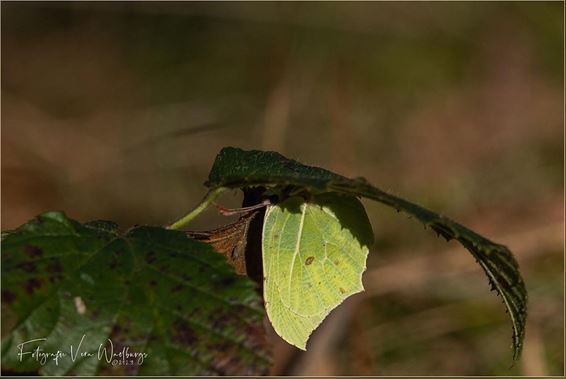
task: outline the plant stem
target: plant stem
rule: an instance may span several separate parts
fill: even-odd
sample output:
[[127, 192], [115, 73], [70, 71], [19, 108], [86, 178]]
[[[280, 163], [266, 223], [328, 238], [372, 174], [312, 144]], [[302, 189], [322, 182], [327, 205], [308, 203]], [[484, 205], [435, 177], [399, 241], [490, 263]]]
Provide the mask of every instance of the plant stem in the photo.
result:
[[182, 227], [191, 221], [195, 218], [206, 209], [209, 205], [213, 203], [216, 198], [223, 192], [228, 188], [225, 187], [219, 187], [209, 191], [205, 196], [199, 205], [183, 217], [177, 221], [167, 227], [167, 229], [171, 229], [175, 230]]

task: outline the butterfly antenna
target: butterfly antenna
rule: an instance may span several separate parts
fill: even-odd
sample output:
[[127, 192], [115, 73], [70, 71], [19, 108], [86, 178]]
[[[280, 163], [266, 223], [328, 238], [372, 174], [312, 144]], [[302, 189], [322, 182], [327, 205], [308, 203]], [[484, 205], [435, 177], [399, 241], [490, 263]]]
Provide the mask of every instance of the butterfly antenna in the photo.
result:
[[267, 199], [262, 202], [258, 204], [252, 206], [239, 208], [234, 208], [232, 209], [226, 208], [218, 204], [214, 203], [213, 203], [216, 207], [221, 215], [226, 216], [238, 215], [239, 214], [247, 213], [254, 210], [259, 209], [271, 204], [271, 200]]

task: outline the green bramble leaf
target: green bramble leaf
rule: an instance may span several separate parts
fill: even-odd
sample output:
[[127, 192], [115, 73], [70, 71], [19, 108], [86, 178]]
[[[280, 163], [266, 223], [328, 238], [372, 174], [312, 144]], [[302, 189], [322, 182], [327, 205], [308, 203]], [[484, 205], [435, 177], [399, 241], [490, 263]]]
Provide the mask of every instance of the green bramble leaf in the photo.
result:
[[[254, 375], [265, 374], [270, 365], [270, 356], [265, 342], [263, 322], [264, 311], [254, 283], [247, 278], [237, 275], [223, 257], [206, 244], [190, 239], [182, 232], [147, 226], [135, 227], [122, 234], [114, 223], [101, 221], [81, 224], [58, 212], [47, 212], [2, 237], [2, 369], [17, 373], [36, 373], [55, 376], [62, 375]], [[117, 355], [127, 348], [129, 354], [139, 354], [123, 363], [115, 364], [106, 360], [112, 348]], [[56, 361], [50, 358], [43, 363], [30, 354], [37, 348], [46, 353], [60, 352], [67, 354]], [[74, 360], [70, 353], [70, 346], [74, 346]], [[19, 357], [20, 345], [25, 355]]]
[[332, 310], [348, 297], [363, 290], [362, 275], [366, 268], [366, 259], [373, 240], [373, 234], [368, 218], [362, 205], [357, 198], [329, 193], [318, 196], [307, 202], [301, 197], [291, 197], [276, 205], [268, 206], [264, 220], [262, 246], [264, 281], [264, 298], [267, 314], [276, 332], [289, 343], [305, 351], [307, 338], [312, 332]]

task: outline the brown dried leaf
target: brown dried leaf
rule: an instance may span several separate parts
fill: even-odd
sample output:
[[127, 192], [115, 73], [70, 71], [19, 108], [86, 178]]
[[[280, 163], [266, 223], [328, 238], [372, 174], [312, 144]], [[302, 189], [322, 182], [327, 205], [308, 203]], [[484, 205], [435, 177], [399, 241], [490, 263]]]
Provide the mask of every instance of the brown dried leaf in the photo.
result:
[[245, 253], [248, 229], [252, 220], [258, 212], [252, 211], [243, 214], [236, 222], [218, 228], [213, 230], [200, 232], [194, 231], [187, 231], [187, 235], [191, 238], [210, 244], [217, 252], [225, 256], [228, 261], [235, 269], [239, 275], [247, 275]]

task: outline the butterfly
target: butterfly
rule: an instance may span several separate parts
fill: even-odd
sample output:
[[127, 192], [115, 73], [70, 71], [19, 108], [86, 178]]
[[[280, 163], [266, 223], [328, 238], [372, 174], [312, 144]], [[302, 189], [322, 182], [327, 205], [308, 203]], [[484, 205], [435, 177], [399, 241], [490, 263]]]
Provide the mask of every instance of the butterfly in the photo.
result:
[[280, 203], [267, 206], [263, 225], [262, 242], [262, 249], [264, 284], [263, 292], [265, 305], [268, 317], [277, 334], [289, 343], [306, 351], [306, 343], [310, 335], [331, 311], [348, 297], [363, 290], [362, 275], [366, 268], [366, 261], [369, 249], [373, 242], [373, 234], [370, 222], [362, 204], [356, 197], [328, 193], [313, 197], [307, 201], [303, 198], [298, 196], [291, 197]]

